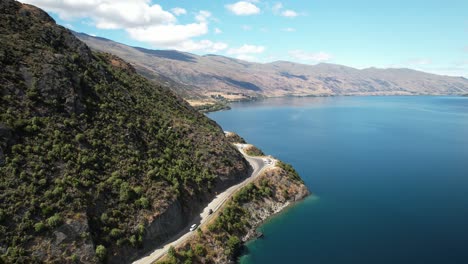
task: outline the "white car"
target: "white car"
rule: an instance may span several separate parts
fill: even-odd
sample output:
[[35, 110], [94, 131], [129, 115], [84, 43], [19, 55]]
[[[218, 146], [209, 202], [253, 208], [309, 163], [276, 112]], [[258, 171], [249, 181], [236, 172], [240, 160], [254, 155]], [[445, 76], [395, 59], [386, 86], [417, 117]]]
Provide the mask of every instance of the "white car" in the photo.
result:
[[197, 226], [198, 225], [194, 224], [190, 227], [190, 231], [194, 231], [197, 227]]

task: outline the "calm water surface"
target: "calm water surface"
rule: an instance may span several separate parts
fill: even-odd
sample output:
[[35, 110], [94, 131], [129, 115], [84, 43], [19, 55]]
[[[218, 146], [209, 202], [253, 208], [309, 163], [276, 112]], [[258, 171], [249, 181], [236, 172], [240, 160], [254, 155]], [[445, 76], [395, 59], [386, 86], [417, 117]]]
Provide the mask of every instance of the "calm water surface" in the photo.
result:
[[468, 98], [444, 97], [333, 97], [329, 98], [298, 98], [272, 99], [260, 102], [233, 104], [233, 110], [208, 114], [226, 130], [237, 132], [248, 141], [258, 146], [266, 152], [292, 164], [299, 172], [314, 195], [274, 218], [260, 228], [266, 237], [248, 244], [249, 254], [241, 258], [240, 263], [309, 263], [326, 264], [361, 263], [463, 264], [468, 263]]

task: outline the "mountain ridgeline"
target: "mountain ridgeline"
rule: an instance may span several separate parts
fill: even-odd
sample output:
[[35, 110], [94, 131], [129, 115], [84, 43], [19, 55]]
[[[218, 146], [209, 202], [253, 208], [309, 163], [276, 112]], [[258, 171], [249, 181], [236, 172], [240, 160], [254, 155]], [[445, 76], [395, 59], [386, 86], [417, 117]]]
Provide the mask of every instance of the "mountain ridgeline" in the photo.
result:
[[283, 61], [262, 64], [249, 62], [221, 56], [213, 55], [200, 56], [184, 52], [161, 50], [151, 50], [129, 46], [106, 39], [94, 37], [80, 33], [74, 33], [93, 49], [111, 53], [121, 57], [131, 63], [140, 72], [146, 76], [164, 76], [180, 84], [176, 90], [180, 94], [185, 98], [196, 97], [202, 95], [211, 96], [219, 94], [228, 98], [234, 94], [244, 95], [244, 99], [255, 97], [300, 96], [360, 95], [459, 95], [468, 93], [468, 79], [461, 77], [442, 76], [409, 69], [385, 69], [369, 68], [360, 70], [340, 65], [323, 63], [315, 65], [307, 65]]
[[138, 75], [133, 67], [114, 55], [93, 52], [68, 30], [58, 25], [43, 11], [35, 7], [10, 0], [1, 0], [0, 5], [0, 100], [0, 263], [35, 263], [39, 262], [66, 263], [76, 262], [93, 263], [100, 261], [116, 263], [127, 262], [158, 245], [182, 229], [200, 211], [202, 206], [218, 192], [245, 178], [251, 169], [246, 160], [228, 141], [218, 124], [196, 111], [171, 91]]

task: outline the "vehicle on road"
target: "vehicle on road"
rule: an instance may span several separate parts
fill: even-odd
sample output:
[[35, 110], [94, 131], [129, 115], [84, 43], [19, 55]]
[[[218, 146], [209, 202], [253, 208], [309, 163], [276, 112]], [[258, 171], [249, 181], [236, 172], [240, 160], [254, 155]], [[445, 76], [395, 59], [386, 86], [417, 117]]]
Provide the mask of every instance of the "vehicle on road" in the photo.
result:
[[197, 227], [197, 226], [198, 225], [194, 224], [190, 227], [190, 231], [194, 231]]
[[213, 210], [211, 209], [209, 209], [208, 213], [210, 216], [213, 212]]

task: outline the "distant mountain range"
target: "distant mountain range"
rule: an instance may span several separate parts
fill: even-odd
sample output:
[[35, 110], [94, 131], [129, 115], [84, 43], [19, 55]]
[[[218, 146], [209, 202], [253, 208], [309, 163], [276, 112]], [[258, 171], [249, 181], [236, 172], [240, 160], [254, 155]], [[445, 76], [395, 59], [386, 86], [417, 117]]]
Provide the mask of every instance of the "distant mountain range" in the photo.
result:
[[189, 53], [169, 50], [152, 50], [129, 46], [106, 39], [75, 32], [75, 35], [93, 49], [114, 54], [128, 61], [142, 74], [150, 79], [166, 82], [170, 82], [175, 91], [187, 99], [201, 98], [205, 96], [233, 99], [245, 97], [306, 96], [353, 95], [458, 95], [468, 93], [468, 79], [461, 77], [442, 76], [409, 69], [387, 69], [369, 68], [361, 70], [340, 65], [322, 63], [315, 65], [308, 65], [282, 61], [262, 64], [249, 62], [217, 55], [210, 55], [200, 56]]

